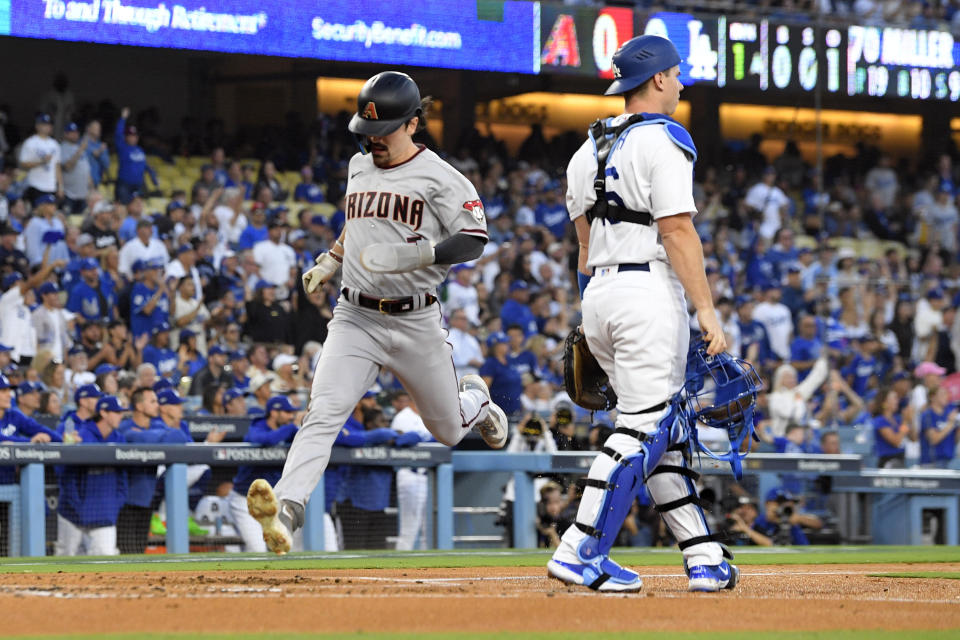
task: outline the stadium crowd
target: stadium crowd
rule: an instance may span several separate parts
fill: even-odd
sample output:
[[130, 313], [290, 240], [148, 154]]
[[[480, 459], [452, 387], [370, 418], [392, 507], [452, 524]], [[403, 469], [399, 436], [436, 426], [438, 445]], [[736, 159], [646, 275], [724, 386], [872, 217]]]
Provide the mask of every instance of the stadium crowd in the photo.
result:
[[[305, 295], [299, 275], [341, 233], [347, 158], [357, 149], [345, 126], [345, 115], [321, 116], [308, 128], [292, 117], [274, 146], [226, 137], [217, 126], [165, 141], [152, 132], [153, 113], [100, 108], [53, 100], [31, 123], [3, 121], [0, 224], [0, 441], [192, 442], [185, 415], [222, 415], [255, 420], [247, 440], [270, 446], [292, 439], [339, 292], [336, 280], [314, 295]], [[727, 145], [722, 163], [697, 165], [695, 196], [708, 276], [732, 352], [754, 363], [767, 385], [758, 405], [758, 430], [767, 451], [861, 453], [879, 466], [955, 464], [960, 334], [960, 223], [960, 167], [955, 149], [926, 162], [892, 157], [865, 143], [852, 154], [829, 157], [818, 175], [791, 141], [773, 158], [760, 153], [761, 136]], [[567, 132], [548, 141], [536, 125], [515, 155], [498, 139], [474, 129], [463, 133], [447, 159], [474, 183], [484, 204], [490, 240], [478, 261], [454, 267], [440, 294], [458, 374], [479, 373], [515, 425], [513, 450], [591, 449], [613, 425], [610, 415], [592, 416], [571, 404], [563, 391], [560, 355], [565, 334], [578, 323], [574, 238], [565, 205], [565, 163], [582, 139], [582, 132]], [[414, 444], [425, 437], [390, 425], [409, 405], [397, 383], [386, 370], [345, 429], [340, 445]], [[131, 550], [142, 550], [148, 526], [162, 532], [154, 469], [97, 481], [116, 484], [117, 497], [98, 518], [116, 523]], [[391, 477], [351, 471], [349, 481], [327, 482], [329, 500], [360, 511], [382, 512], [389, 500]], [[246, 475], [241, 471], [231, 486], [205, 487], [239, 514]], [[575, 501], [574, 490], [556, 497], [564, 485], [547, 485], [541, 505], [557, 515]], [[82, 532], [98, 524], [61, 509], [60, 517]], [[190, 478], [201, 496], [210, 469], [197, 469]], [[76, 487], [76, 473], [61, 475], [61, 487]], [[799, 484], [782, 491], [806, 492]]]

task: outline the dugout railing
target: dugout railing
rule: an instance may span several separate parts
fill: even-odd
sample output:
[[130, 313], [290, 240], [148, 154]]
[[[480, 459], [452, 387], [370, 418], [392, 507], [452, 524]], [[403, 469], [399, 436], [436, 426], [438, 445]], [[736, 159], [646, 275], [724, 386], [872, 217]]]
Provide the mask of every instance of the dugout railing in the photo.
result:
[[[261, 448], [241, 443], [212, 445], [106, 445], [13, 444], [0, 447], [0, 466], [20, 466], [19, 485], [0, 486], [0, 501], [9, 502], [10, 555], [39, 556], [46, 554], [45, 465], [149, 466], [166, 465], [163, 487], [166, 501], [167, 553], [189, 553], [187, 486], [187, 464], [222, 466], [283, 464], [285, 448]], [[756, 476], [758, 496], [780, 483], [783, 474], [831, 477], [832, 492], [854, 496], [874, 496], [867, 513], [852, 513], [849, 517], [871, 523], [870, 538], [873, 542], [892, 544], [921, 544], [923, 518], [936, 511], [943, 523], [943, 543], [960, 545], [960, 471], [912, 469], [904, 470], [865, 469], [859, 455], [751, 454], [744, 462], [744, 475]], [[454, 475], [473, 484], [473, 478], [506, 474], [513, 479], [515, 495], [512, 518], [514, 546], [521, 548], [536, 547], [534, 477], [553, 474], [585, 474], [597, 453], [593, 452], [522, 453], [454, 451], [439, 445], [421, 445], [409, 448], [374, 447], [333, 450], [330, 464], [428, 468], [429, 477], [430, 548], [454, 549], [455, 540]], [[324, 550], [324, 484], [321, 480], [312, 496], [305, 515], [304, 549], [314, 551]], [[693, 466], [704, 474], [730, 474], [726, 465], [704, 457]], [[490, 514], [493, 509], [472, 503], [468, 506]]]

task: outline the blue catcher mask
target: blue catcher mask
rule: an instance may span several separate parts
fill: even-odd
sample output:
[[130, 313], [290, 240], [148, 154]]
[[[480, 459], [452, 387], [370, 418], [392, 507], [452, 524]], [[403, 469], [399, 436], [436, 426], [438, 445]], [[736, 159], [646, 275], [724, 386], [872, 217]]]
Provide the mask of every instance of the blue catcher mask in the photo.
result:
[[[754, 410], [758, 392], [764, 387], [760, 377], [749, 363], [724, 353], [713, 356], [708, 355], [706, 343], [700, 338], [692, 342], [689, 350], [684, 388], [686, 411], [691, 421], [690, 432], [697, 449], [711, 458], [729, 463], [736, 478], [742, 478], [741, 461], [750, 451], [740, 452], [743, 442], [754, 435]], [[730, 443], [730, 450], [721, 454], [715, 453], [699, 441], [694, 421], [702, 422], [705, 426], [726, 430]]]

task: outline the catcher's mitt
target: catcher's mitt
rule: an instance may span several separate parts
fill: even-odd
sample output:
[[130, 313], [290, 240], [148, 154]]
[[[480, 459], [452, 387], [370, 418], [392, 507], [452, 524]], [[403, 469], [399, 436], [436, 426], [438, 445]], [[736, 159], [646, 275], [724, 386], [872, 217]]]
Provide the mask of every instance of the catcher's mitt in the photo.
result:
[[586, 339], [577, 327], [566, 337], [563, 356], [564, 370], [564, 385], [569, 396], [578, 405], [592, 411], [608, 411], [616, 407], [617, 395], [610, 386], [607, 375], [600, 366], [588, 347]]

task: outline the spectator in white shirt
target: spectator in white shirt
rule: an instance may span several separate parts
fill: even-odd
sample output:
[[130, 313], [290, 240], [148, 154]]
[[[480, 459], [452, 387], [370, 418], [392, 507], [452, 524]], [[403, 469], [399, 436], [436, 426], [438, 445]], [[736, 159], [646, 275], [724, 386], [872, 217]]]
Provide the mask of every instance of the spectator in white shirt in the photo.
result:
[[773, 167], [767, 167], [763, 174], [762, 180], [751, 187], [746, 194], [744, 202], [747, 206], [761, 215], [762, 220], [757, 232], [766, 239], [772, 239], [782, 225], [783, 216], [787, 213], [790, 200], [782, 190], [775, 184], [777, 176], [776, 171]]
[[21, 364], [29, 364], [36, 354], [37, 338], [31, 320], [29, 307], [35, 304], [34, 288], [46, 280], [54, 269], [63, 268], [66, 264], [65, 260], [50, 261], [48, 251], [44, 256], [40, 269], [25, 280], [20, 272], [14, 272], [5, 276], [2, 281], [3, 292], [0, 296], [0, 344], [12, 347], [11, 358]]
[[234, 245], [239, 241], [241, 233], [248, 226], [248, 221], [243, 211], [244, 191], [241, 187], [230, 187], [225, 189], [218, 205], [214, 208], [213, 212], [218, 222], [218, 230], [222, 240], [228, 245]]
[[268, 238], [255, 244], [253, 250], [253, 257], [259, 268], [259, 278], [278, 286], [277, 299], [285, 299], [293, 285], [297, 276], [296, 269], [297, 262], [295, 252], [292, 247], [283, 243], [282, 238], [288, 224], [282, 218], [271, 218], [268, 224]]
[[64, 361], [72, 343], [70, 336], [73, 328], [73, 314], [63, 309], [60, 296], [61, 290], [54, 282], [44, 282], [38, 289], [41, 303], [32, 313], [32, 324], [36, 334], [38, 352], [45, 351], [49, 352], [53, 360]]
[[484, 361], [484, 357], [479, 342], [476, 337], [469, 333], [468, 319], [465, 310], [457, 309], [450, 314], [449, 319], [448, 341], [452, 347], [452, 356], [458, 379], [468, 374], [477, 374]]
[[[54, 196], [44, 193], [37, 197], [33, 216], [27, 224], [24, 231], [25, 245], [25, 253], [32, 268], [40, 264], [47, 247], [50, 246], [50, 260], [69, 260], [69, 250], [65, 241], [66, 231], [62, 219], [56, 215], [56, 206]], [[59, 239], [54, 242], [52, 236], [57, 233], [61, 234]]]
[[866, 174], [864, 186], [868, 193], [877, 198], [880, 205], [885, 208], [891, 207], [895, 204], [899, 186], [896, 172], [892, 167], [892, 158], [884, 153], [879, 159], [878, 164]]
[[173, 280], [177, 281], [172, 284], [171, 289], [177, 286], [177, 283], [184, 277], [189, 276], [194, 284], [194, 299], [201, 300], [203, 291], [199, 272], [195, 265], [196, 263], [196, 252], [194, 248], [191, 244], [183, 244], [177, 250], [176, 258], [167, 263], [164, 272], [164, 278], [168, 281]]
[[128, 277], [132, 277], [132, 266], [138, 259], [145, 263], [159, 259], [165, 266], [169, 261], [169, 256], [165, 244], [153, 236], [153, 224], [150, 219], [142, 218], [136, 223], [136, 236], [130, 240], [120, 249], [118, 269], [120, 273]]
[[26, 179], [27, 189], [23, 196], [34, 204], [38, 195], [45, 194], [55, 195], [59, 198], [63, 196], [63, 187], [60, 163], [60, 146], [51, 136], [53, 128], [53, 119], [49, 114], [41, 113], [36, 118], [36, 133], [30, 137], [22, 144], [19, 155], [19, 167], [28, 172]]
[[764, 287], [763, 300], [755, 305], [751, 319], [762, 323], [767, 331], [771, 349], [779, 360], [786, 362], [790, 360], [790, 344], [794, 327], [791, 313], [788, 307], [780, 302], [782, 293], [778, 284], [768, 282]]
[[467, 318], [472, 325], [476, 326], [480, 324], [478, 294], [477, 290], [473, 282], [475, 271], [472, 265], [464, 263], [451, 268], [453, 279], [447, 283], [447, 298], [444, 306], [448, 313], [460, 309], [464, 310]]
[[937, 336], [943, 325], [943, 310], [945, 306], [944, 292], [936, 288], [928, 291], [925, 297], [917, 301], [914, 319], [914, 331], [915, 337], [912, 358], [914, 362], [934, 361], [937, 347]]

